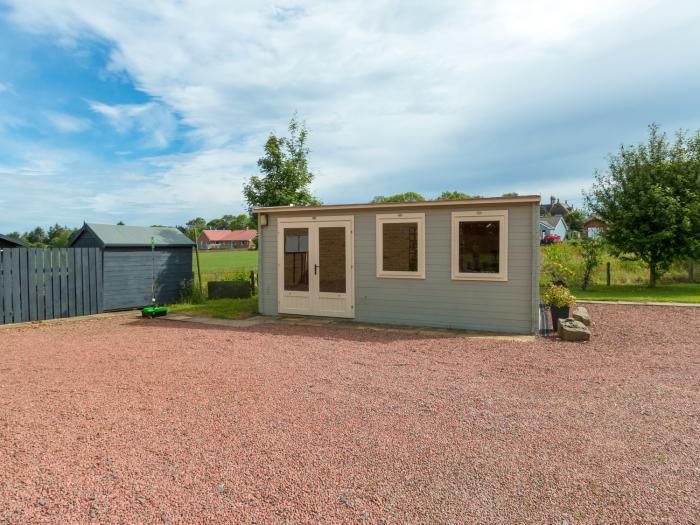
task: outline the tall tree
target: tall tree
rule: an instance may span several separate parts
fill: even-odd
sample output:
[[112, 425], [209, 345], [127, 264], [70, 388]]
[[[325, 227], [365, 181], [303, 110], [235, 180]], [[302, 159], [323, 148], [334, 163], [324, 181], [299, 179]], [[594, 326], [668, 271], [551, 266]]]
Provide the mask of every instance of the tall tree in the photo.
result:
[[665, 272], [673, 261], [691, 255], [700, 243], [700, 130], [692, 137], [681, 131], [676, 134], [675, 142], [671, 144], [655, 123], [649, 126], [649, 136], [646, 143], [635, 146], [621, 146], [618, 154], [610, 156], [608, 170], [596, 174], [594, 186], [586, 196], [587, 203], [592, 212], [609, 225], [603, 232], [604, 238], [616, 252], [632, 254], [644, 261], [649, 267], [649, 287], [655, 287], [657, 278]]
[[253, 175], [244, 186], [243, 192], [250, 211], [255, 207], [270, 206], [305, 205], [313, 205], [321, 203], [310, 193], [310, 185], [315, 177], [308, 167], [309, 149], [307, 145], [308, 131], [303, 123], [299, 123], [294, 116], [289, 123], [289, 137], [278, 137], [272, 132], [264, 146], [264, 155], [257, 161], [261, 176]]
[[573, 210], [566, 215], [564, 219], [570, 231], [583, 232], [583, 225], [586, 219], [585, 213], [581, 210], [575, 209], [577, 210]]
[[415, 192], [407, 192], [403, 193], [389, 196], [376, 196], [369, 202], [374, 203], [380, 203], [403, 202], [418, 202], [425, 201], [425, 199], [422, 195]]
[[48, 239], [42, 227], [37, 227], [32, 230], [24, 235], [24, 239], [31, 244], [36, 246], [45, 245]]

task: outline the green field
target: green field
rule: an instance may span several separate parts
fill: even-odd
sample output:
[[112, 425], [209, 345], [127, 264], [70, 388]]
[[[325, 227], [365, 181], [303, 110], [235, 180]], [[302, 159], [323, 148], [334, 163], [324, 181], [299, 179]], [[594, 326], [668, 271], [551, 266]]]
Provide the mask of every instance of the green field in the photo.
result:
[[585, 291], [579, 288], [572, 288], [572, 292], [577, 299], [586, 300], [617, 301], [639, 301], [700, 303], [700, 283], [671, 283], [667, 284], [658, 284], [656, 288], [650, 290], [647, 286], [625, 285], [613, 285], [609, 287], [602, 285], [594, 285]]
[[[232, 274], [250, 270], [257, 270], [258, 264], [258, 251], [200, 251], [199, 259], [200, 257], [201, 273], [203, 274], [203, 280], [212, 280], [210, 279], [205, 279], [204, 275], [215, 275]], [[194, 254], [193, 267], [196, 273], [196, 258]]]

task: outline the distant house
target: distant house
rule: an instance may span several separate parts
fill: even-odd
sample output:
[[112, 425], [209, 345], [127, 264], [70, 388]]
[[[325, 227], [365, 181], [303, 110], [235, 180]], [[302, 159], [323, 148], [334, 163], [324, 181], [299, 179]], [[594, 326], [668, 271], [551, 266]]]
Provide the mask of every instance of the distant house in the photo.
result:
[[599, 237], [603, 229], [608, 227], [607, 223], [594, 216], [590, 216], [583, 224], [583, 228], [588, 238], [593, 239]]
[[29, 245], [23, 241], [6, 235], [0, 234], [0, 248], [11, 248], [24, 247], [28, 247]]
[[555, 216], [559, 215], [565, 217], [573, 210], [573, 206], [571, 206], [566, 200], [562, 204], [559, 199], [558, 199], [553, 196], [550, 196], [550, 204], [542, 204], [540, 207], [540, 216]]
[[539, 225], [540, 231], [540, 237], [542, 238], [546, 235], [558, 235], [562, 241], [567, 238], [568, 228], [564, 219], [560, 214], [555, 216], [544, 216], [540, 217]]
[[246, 229], [244, 230], [203, 230], [199, 235], [197, 239], [197, 243], [200, 249], [207, 250], [246, 250], [255, 248], [255, 240], [257, 236], [257, 230], [253, 229]]

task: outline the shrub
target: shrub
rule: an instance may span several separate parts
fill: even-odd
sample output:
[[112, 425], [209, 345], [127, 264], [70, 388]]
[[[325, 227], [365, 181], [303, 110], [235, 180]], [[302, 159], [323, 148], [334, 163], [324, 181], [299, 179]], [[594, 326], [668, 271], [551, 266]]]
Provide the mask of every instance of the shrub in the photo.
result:
[[557, 243], [551, 245], [543, 246], [541, 252], [542, 257], [541, 266], [541, 285], [547, 285], [557, 281], [569, 282], [574, 278], [576, 271], [572, 268], [577, 262], [573, 248], [569, 243]]
[[601, 259], [601, 249], [600, 242], [595, 239], [585, 239], [579, 244], [583, 258], [583, 272], [581, 286], [585, 291], [591, 282], [593, 272], [600, 263]]
[[207, 298], [205, 293], [195, 283], [193, 279], [182, 281], [180, 288], [180, 303], [189, 304], [201, 304], [205, 303]]
[[576, 301], [575, 296], [566, 287], [557, 285], [550, 285], [543, 294], [542, 299], [545, 304], [559, 308], [567, 306], [570, 307], [574, 305]]

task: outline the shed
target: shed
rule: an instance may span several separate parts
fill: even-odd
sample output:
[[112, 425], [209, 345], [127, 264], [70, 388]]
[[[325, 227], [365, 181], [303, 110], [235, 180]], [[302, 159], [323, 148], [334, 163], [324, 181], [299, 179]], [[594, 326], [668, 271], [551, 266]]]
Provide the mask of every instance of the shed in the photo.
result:
[[349, 318], [358, 322], [424, 326], [517, 333], [535, 333], [538, 325], [539, 297], [539, 195], [466, 200], [257, 208], [259, 231], [259, 311], [266, 315], [291, 314]]
[[193, 278], [192, 267], [192, 248], [195, 243], [177, 229], [169, 227], [143, 227], [86, 223], [73, 237], [70, 243], [70, 247], [101, 247], [103, 259], [104, 310], [112, 310], [143, 307], [151, 303], [151, 286], [153, 269], [152, 238], [155, 244], [155, 265], [156, 301], [160, 304], [172, 303], [178, 299], [182, 282]]
[[0, 248], [11, 248], [24, 247], [28, 247], [29, 245], [23, 241], [6, 235], [0, 234]]

